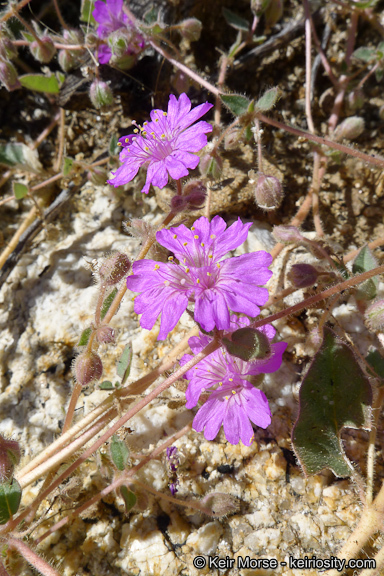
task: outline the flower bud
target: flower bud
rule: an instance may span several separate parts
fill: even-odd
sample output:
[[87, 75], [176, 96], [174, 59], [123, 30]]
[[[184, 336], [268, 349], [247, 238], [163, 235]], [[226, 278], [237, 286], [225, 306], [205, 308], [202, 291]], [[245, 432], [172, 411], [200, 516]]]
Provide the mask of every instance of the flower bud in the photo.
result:
[[381, 331], [384, 326], [384, 300], [381, 299], [374, 302], [367, 307], [364, 314], [366, 323], [368, 327], [372, 330], [377, 331]]
[[363, 118], [357, 116], [353, 116], [344, 120], [336, 129], [334, 133], [334, 138], [338, 140], [346, 139], [353, 140], [357, 138], [361, 135], [364, 130], [365, 125]]
[[313, 286], [316, 282], [319, 276], [318, 272], [315, 267], [309, 264], [303, 263], [293, 264], [287, 275], [288, 278], [294, 287], [299, 288], [303, 288]]
[[129, 259], [125, 254], [120, 252], [116, 252], [106, 259], [103, 263], [99, 270], [101, 281], [103, 285], [112, 286], [117, 283], [123, 278], [127, 276], [131, 266]]
[[230, 354], [239, 358], [245, 361], [248, 361], [257, 359], [262, 360], [267, 358], [271, 352], [270, 342], [267, 336], [261, 331], [249, 327], [245, 327], [237, 330], [231, 334], [231, 341], [227, 338], [222, 338], [222, 343]]
[[32, 42], [29, 47], [32, 54], [37, 61], [44, 63], [49, 63], [53, 57], [56, 53], [56, 49], [52, 40], [49, 36], [45, 35], [38, 40]]
[[112, 90], [110, 88], [104, 81], [94, 80], [90, 87], [90, 90], [89, 94], [92, 104], [98, 109], [103, 107], [112, 105], [114, 101], [113, 96]]
[[360, 89], [355, 89], [348, 94], [347, 98], [347, 102], [349, 109], [353, 112], [357, 111], [357, 110], [361, 109], [364, 104], [364, 94], [362, 90]]
[[0, 483], [11, 479], [13, 475], [14, 467], [20, 462], [21, 452], [20, 447], [18, 442], [6, 439], [0, 435]]
[[74, 371], [75, 377], [78, 383], [82, 386], [86, 386], [92, 382], [100, 379], [103, 372], [103, 367], [101, 359], [98, 355], [92, 352], [84, 352], [77, 357], [74, 364]]
[[17, 57], [18, 53], [17, 48], [9, 38], [2, 38], [0, 41], [0, 57], [6, 60], [8, 59], [11, 60]]
[[72, 51], [63, 49], [58, 52], [58, 61], [60, 66], [64, 72], [68, 72], [69, 71], [76, 65], [77, 61], [76, 57], [75, 56]]
[[260, 17], [266, 8], [268, 7], [270, 0], [251, 0], [251, 5], [250, 7], [255, 16]]
[[283, 0], [270, 0], [268, 5], [264, 13], [265, 25], [267, 29], [272, 27], [279, 21], [282, 16], [283, 12]]
[[274, 210], [280, 206], [284, 196], [281, 182], [275, 177], [266, 175], [262, 173], [255, 174], [252, 169], [248, 174], [250, 178], [250, 184], [256, 183], [254, 191], [256, 204], [262, 209], [267, 211]]
[[131, 38], [131, 34], [127, 28], [121, 28], [110, 34], [108, 38], [108, 44], [110, 48], [112, 53], [116, 58], [120, 58], [127, 54], [129, 50]]
[[94, 184], [99, 186], [106, 184], [107, 179], [108, 175], [106, 170], [102, 168], [91, 168], [93, 169], [89, 171], [87, 175], [88, 180], [89, 180]]
[[95, 32], [90, 32], [85, 35], [85, 39], [84, 40], [85, 44], [91, 48], [95, 48], [98, 44], [99, 42], [99, 38]]
[[201, 34], [202, 28], [202, 23], [198, 19], [194, 18], [189, 18], [179, 23], [178, 27], [182, 37], [190, 41], [195, 41], [199, 40]]
[[18, 78], [17, 72], [15, 68], [11, 62], [4, 60], [0, 58], [0, 80], [4, 85], [8, 91], [12, 91], [22, 87]]
[[221, 517], [238, 512], [240, 508], [239, 501], [236, 497], [226, 493], [215, 492], [207, 495], [201, 500], [202, 505], [209, 510], [212, 517]]
[[96, 333], [96, 338], [99, 344], [100, 343], [106, 343], [106, 344], [114, 342], [115, 336], [115, 330], [109, 326], [105, 325], [102, 325], [97, 328]]
[[304, 239], [297, 227], [293, 226], [285, 226], [282, 225], [278, 226], [274, 226], [272, 233], [278, 242], [285, 244], [300, 244]]
[[237, 126], [233, 126], [230, 130], [226, 131], [226, 133], [224, 139], [224, 146], [225, 150], [231, 150], [237, 148], [242, 137], [243, 133], [243, 131]]
[[221, 157], [216, 154], [212, 156], [208, 153], [202, 157], [200, 161], [199, 168], [201, 173], [206, 176], [211, 176], [215, 180], [219, 178], [222, 172], [223, 166], [223, 161]]

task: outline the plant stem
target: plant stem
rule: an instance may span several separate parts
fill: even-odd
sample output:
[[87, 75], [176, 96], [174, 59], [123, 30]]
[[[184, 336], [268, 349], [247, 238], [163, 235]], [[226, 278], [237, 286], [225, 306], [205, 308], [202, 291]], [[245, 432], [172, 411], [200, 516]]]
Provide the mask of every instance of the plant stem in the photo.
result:
[[17, 538], [10, 536], [8, 539], [8, 544], [10, 548], [15, 550], [26, 559], [28, 563], [32, 566], [40, 573], [44, 576], [60, 576], [59, 572], [58, 572], [48, 563], [32, 550], [22, 541]]
[[372, 407], [373, 422], [372, 423], [369, 438], [369, 442], [367, 458], [367, 475], [366, 498], [366, 502], [369, 506], [373, 500], [374, 466], [375, 460], [375, 445], [378, 422], [384, 400], [384, 387], [380, 386], [376, 398]]

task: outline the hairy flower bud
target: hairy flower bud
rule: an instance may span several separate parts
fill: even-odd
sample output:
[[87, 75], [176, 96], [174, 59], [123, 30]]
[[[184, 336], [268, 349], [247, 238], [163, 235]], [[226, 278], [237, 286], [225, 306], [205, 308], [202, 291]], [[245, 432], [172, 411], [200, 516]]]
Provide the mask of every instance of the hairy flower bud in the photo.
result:
[[189, 18], [179, 23], [178, 28], [181, 35], [185, 38], [190, 41], [195, 41], [199, 40], [201, 34], [202, 28], [202, 23], [198, 19], [194, 18]]
[[283, 0], [270, 0], [268, 5], [264, 13], [265, 25], [267, 29], [272, 27], [279, 21], [283, 14]]
[[99, 270], [101, 281], [103, 285], [112, 286], [127, 276], [131, 266], [128, 256], [125, 254], [120, 252], [116, 252], [107, 258], [103, 263]]
[[293, 264], [287, 275], [288, 278], [294, 287], [299, 288], [303, 288], [313, 286], [316, 282], [318, 278], [319, 274], [315, 267], [309, 264], [303, 263]]
[[281, 182], [276, 177], [267, 175], [260, 173], [256, 174], [252, 169], [248, 174], [250, 178], [250, 184], [256, 183], [254, 191], [256, 204], [262, 209], [267, 211], [274, 210], [280, 206], [284, 196]]
[[113, 55], [117, 58], [121, 58], [129, 52], [129, 48], [131, 39], [130, 31], [126, 28], [120, 28], [111, 34], [108, 38], [108, 44], [111, 49]]
[[256, 359], [266, 359], [271, 353], [271, 348], [269, 339], [263, 332], [249, 327], [245, 327], [237, 330], [231, 334], [231, 340], [224, 337], [222, 341], [224, 346], [231, 355], [238, 357], [245, 361], [248, 361]]
[[44, 35], [38, 40], [36, 40], [31, 43], [29, 47], [32, 54], [37, 61], [44, 63], [49, 63], [52, 59], [56, 53], [56, 49], [52, 40], [48, 35]]
[[336, 129], [334, 133], [334, 138], [338, 140], [346, 139], [353, 140], [357, 138], [361, 135], [364, 130], [365, 126], [363, 118], [357, 116], [353, 116], [344, 120]]
[[100, 343], [110, 343], [114, 342], [115, 336], [115, 330], [109, 326], [105, 325], [102, 325], [97, 328], [96, 333], [96, 340]]
[[282, 225], [278, 226], [274, 226], [272, 233], [278, 242], [285, 244], [300, 244], [304, 239], [297, 227], [293, 226], [285, 226]]
[[92, 382], [100, 379], [103, 371], [103, 367], [101, 359], [98, 355], [92, 352], [84, 352], [77, 357], [74, 364], [74, 371], [75, 377], [78, 383], [82, 386], [86, 386]]
[[0, 435], [0, 482], [3, 482], [12, 478], [13, 474], [14, 468], [20, 461], [21, 453], [20, 447], [18, 442], [16, 441], [9, 440]]
[[94, 80], [90, 87], [89, 95], [91, 101], [94, 106], [98, 109], [103, 107], [112, 105], [114, 100], [112, 91], [109, 86], [104, 81]]
[[58, 61], [60, 66], [64, 72], [67, 72], [71, 70], [76, 64], [76, 58], [73, 53], [73, 51], [63, 49], [58, 52]]
[[192, 180], [186, 184], [183, 190], [183, 194], [174, 196], [171, 200], [171, 211], [174, 213], [178, 213], [184, 211], [192, 211], [200, 209], [204, 204], [206, 196], [206, 185], [200, 180]]
[[203, 156], [200, 161], [199, 168], [201, 173], [206, 176], [211, 176], [215, 180], [219, 178], [222, 172], [223, 166], [223, 161], [221, 157], [217, 155], [213, 156], [208, 153]]
[[384, 328], [384, 300], [382, 299], [376, 301], [369, 305], [365, 311], [364, 315], [365, 317], [365, 321], [367, 325], [371, 330], [380, 331]]
[[6, 60], [8, 59], [11, 60], [17, 57], [18, 53], [17, 48], [9, 38], [2, 38], [0, 41], [0, 57]]
[[237, 148], [241, 139], [243, 135], [243, 131], [237, 126], [235, 126], [226, 132], [224, 139], [224, 146], [225, 150], [231, 150]]
[[363, 91], [360, 89], [355, 89], [348, 94], [347, 99], [347, 104], [349, 108], [352, 112], [354, 112], [362, 108], [363, 105], [365, 100]]
[[209, 510], [212, 517], [217, 517], [219, 518], [231, 514], [236, 513], [240, 507], [238, 498], [226, 493], [215, 492], [207, 495], [203, 498], [201, 502], [204, 507]]
[[0, 80], [4, 85], [8, 91], [12, 91], [22, 87], [18, 78], [17, 72], [15, 68], [11, 62], [4, 60], [0, 58]]
[[93, 169], [89, 171], [87, 175], [88, 180], [89, 180], [94, 184], [100, 186], [106, 184], [107, 179], [108, 175], [106, 170], [102, 168], [91, 168]]

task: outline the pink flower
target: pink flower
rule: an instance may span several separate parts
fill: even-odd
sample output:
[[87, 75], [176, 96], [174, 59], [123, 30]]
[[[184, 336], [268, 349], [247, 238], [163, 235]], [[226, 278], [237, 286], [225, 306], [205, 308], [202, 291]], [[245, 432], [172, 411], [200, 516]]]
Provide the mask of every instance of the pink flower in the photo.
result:
[[[186, 395], [187, 402], [185, 407], [192, 408], [197, 405], [201, 393], [215, 387], [210, 396], [203, 406], [198, 411], [193, 422], [193, 428], [199, 432], [204, 430], [206, 440], [214, 440], [222, 424], [226, 438], [232, 444], [236, 444], [241, 440], [243, 444], [249, 446], [253, 440], [253, 431], [251, 422], [262, 428], [266, 428], [271, 422], [270, 411], [266, 397], [263, 392], [254, 387], [250, 380], [259, 374], [275, 372], [281, 367], [282, 355], [286, 348], [287, 344], [283, 342], [271, 343], [271, 355], [266, 359], [247, 362], [231, 355], [223, 348], [218, 349], [203, 360], [185, 374], [185, 378], [190, 380]], [[199, 353], [213, 339], [201, 333], [199, 337], [193, 337], [189, 339], [189, 344], [194, 354]], [[232, 315], [230, 330], [232, 331], [250, 324], [249, 319]], [[272, 325], [266, 325], [258, 329], [272, 340], [276, 332]], [[193, 357], [187, 353], [181, 360], [179, 364], [183, 365]]]
[[180, 317], [190, 303], [195, 303], [194, 318], [206, 332], [216, 327], [220, 330], [230, 330], [230, 310], [254, 317], [260, 313], [259, 306], [265, 304], [268, 298], [268, 290], [262, 287], [270, 278], [272, 274], [268, 268], [272, 261], [271, 255], [264, 251], [260, 251], [222, 260], [227, 252], [236, 248], [246, 240], [250, 224], [243, 224], [240, 219], [227, 229], [225, 221], [220, 216], [215, 216], [210, 223], [206, 217], [199, 218], [190, 229], [184, 225], [157, 232], [156, 237], [159, 243], [170, 250], [178, 261], [165, 263], [148, 260], [137, 261], [133, 265], [133, 275], [127, 278], [127, 288], [133, 291], [142, 293], [135, 299], [135, 312], [142, 315], [140, 323], [143, 328], [151, 329], [161, 313], [160, 340], [165, 338], [176, 325]]
[[194, 153], [202, 149], [207, 143], [206, 133], [213, 131], [211, 125], [204, 121], [193, 124], [213, 106], [207, 102], [198, 106], [191, 110], [191, 102], [186, 94], [181, 94], [178, 100], [174, 95], [170, 96], [167, 113], [161, 110], [154, 110], [150, 113], [151, 121], [145, 123], [136, 136], [127, 136], [125, 144], [120, 155], [121, 166], [113, 173], [114, 177], [107, 182], [116, 187], [128, 183], [135, 177], [142, 166], [147, 167], [147, 177], [142, 192], [148, 193], [151, 184], [163, 188], [167, 184], [169, 176], [176, 180], [189, 175], [188, 169], [196, 168], [200, 159]]
[[97, 0], [92, 14], [93, 18], [100, 24], [97, 29], [97, 34], [100, 39], [105, 39], [113, 32], [125, 26], [129, 23], [129, 19], [123, 12], [123, 0], [107, 0], [106, 3], [101, 0]]

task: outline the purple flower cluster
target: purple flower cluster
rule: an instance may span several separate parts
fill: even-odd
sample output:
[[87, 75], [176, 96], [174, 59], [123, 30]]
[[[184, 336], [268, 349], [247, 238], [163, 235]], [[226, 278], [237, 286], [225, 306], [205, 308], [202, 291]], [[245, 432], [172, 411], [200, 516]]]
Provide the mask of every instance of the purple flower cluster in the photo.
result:
[[[266, 428], [271, 422], [270, 411], [266, 397], [263, 392], [254, 387], [250, 380], [260, 374], [275, 372], [281, 367], [282, 355], [286, 348], [287, 344], [283, 342], [271, 343], [271, 354], [266, 359], [247, 362], [230, 355], [224, 348], [220, 348], [201, 361], [184, 375], [190, 381], [186, 394], [186, 408], [194, 408], [197, 404], [201, 393], [214, 388], [207, 401], [198, 411], [193, 422], [194, 429], [199, 432], [204, 431], [206, 440], [214, 440], [222, 424], [226, 438], [232, 444], [236, 444], [241, 440], [244, 445], [248, 446], [252, 443], [254, 434], [250, 421], [262, 428]], [[212, 338], [201, 333], [199, 337], [189, 338], [189, 345], [194, 354], [198, 353], [209, 344]], [[230, 328], [231, 332], [250, 324], [249, 319], [232, 315]], [[276, 331], [271, 325], [265, 325], [259, 329], [271, 341], [275, 335]], [[191, 359], [191, 355], [187, 354], [181, 359], [180, 364], [184, 365]]]
[[116, 187], [128, 183], [135, 177], [142, 166], [147, 167], [147, 177], [142, 192], [148, 193], [151, 184], [162, 188], [168, 183], [168, 176], [176, 180], [188, 175], [188, 170], [196, 168], [199, 162], [199, 157], [194, 154], [203, 148], [208, 143], [206, 134], [212, 131], [211, 125], [204, 121], [195, 122], [211, 108], [212, 104], [207, 102], [198, 106], [191, 110], [191, 102], [187, 95], [183, 93], [178, 100], [174, 95], [170, 96], [167, 112], [159, 109], [154, 110], [150, 113], [151, 121], [136, 129], [137, 134], [124, 137], [120, 139], [120, 143], [123, 147], [120, 157], [121, 166], [113, 173], [114, 177], [107, 182]]
[[268, 290], [262, 287], [270, 278], [272, 274], [268, 268], [272, 261], [271, 255], [264, 251], [260, 251], [226, 259], [222, 259], [230, 250], [234, 250], [246, 240], [251, 223], [243, 224], [240, 218], [228, 228], [221, 217], [215, 216], [210, 223], [206, 217], [199, 218], [190, 229], [183, 225], [159, 231], [156, 235], [157, 241], [173, 253], [170, 262], [166, 263], [149, 260], [136, 261], [133, 265], [133, 275], [127, 278], [127, 288], [141, 294], [136, 297], [134, 307], [136, 314], [142, 314], [140, 323], [143, 328], [151, 329], [161, 313], [161, 324], [158, 339], [165, 339], [189, 304], [194, 304], [194, 318], [205, 331], [210, 331], [216, 328], [220, 330], [230, 330], [230, 310], [254, 317], [259, 314], [260, 308], [268, 299]]
[[[144, 49], [145, 45], [144, 39], [141, 35], [135, 28], [132, 22], [123, 11], [123, 0], [106, 0], [106, 3], [101, 0], [97, 0], [92, 14], [94, 19], [99, 23], [96, 33], [100, 40], [109, 42], [107, 44], [103, 43], [98, 49], [98, 59], [101, 64], [108, 64], [113, 56], [115, 56], [115, 64], [120, 64], [128, 59], [129, 66], [119, 66], [125, 68], [131, 67], [137, 55]], [[120, 33], [114, 34], [119, 31]]]

